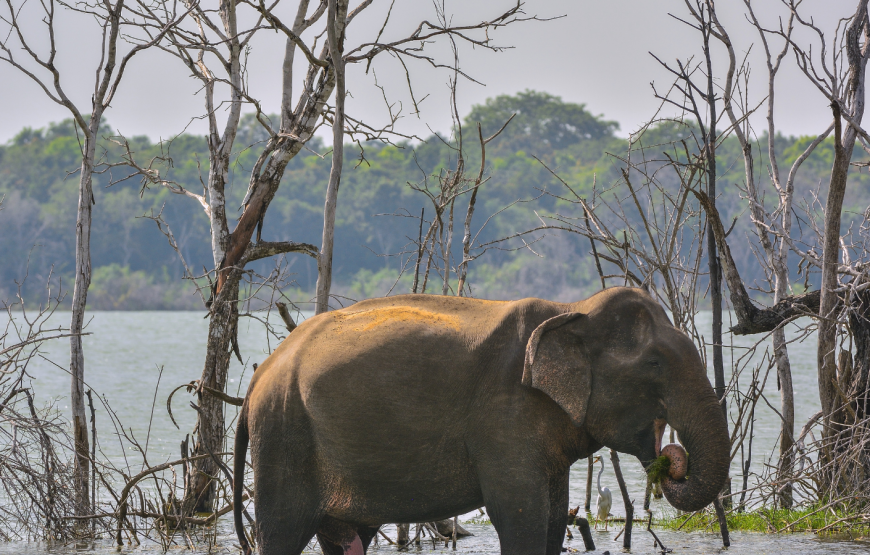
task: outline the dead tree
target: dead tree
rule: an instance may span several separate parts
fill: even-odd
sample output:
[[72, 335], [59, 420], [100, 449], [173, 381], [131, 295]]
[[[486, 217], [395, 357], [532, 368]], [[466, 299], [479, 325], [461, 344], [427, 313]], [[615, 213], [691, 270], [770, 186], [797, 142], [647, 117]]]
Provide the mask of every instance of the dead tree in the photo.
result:
[[[289, 133], [306, 142], [316, 129], [320, 115], [317, 101], [323, 104], [332, 91], [320, 85], [319, 94], [307, 102], [304, 94], [297, 110], [292, 109], [293, 62], [296, 44], [289, 40], [284, 69], [284, 102], [280, 131], [273, 130], [257, 100], [250, 95], [243, 77], [245, 49], [269, 13], [260, 14], [252, 28], [239, 29], [237, 2], [221, 2], [216, 14], [195, 3], [191, 4], [191, 24], [173, 29], [160, 45], [164, 50], [176, 56], [202, 84], [208, 125], [209, 170], [204, 192], [198, 194], [176, 183], [162, 178], [158, 170], [138, 166], [131, 152], [126, 161], [146, 183], [162, 186], [174, 193], [190, 197], [201, 204], [210, 221], [213, 262], [216, 270], [209, 298], [206, 303], [210, 313], [206, 358], [198, 391], [199, 405], [197, 431], [193, 448], [193, 457], [223, 451], [224, 413], [223, 401], [214, 395], [202, 395], [207, 387], [223, 393], [232, 354], [240, 356], [237, 341], [239, 282], [247, 263], [276, 255], [295, 252], [316, 256], [316, 246], [292, 242], [261, 242], [259, 235], [253, 244], [248, 233], [240, 249], [229, 230], [225, 191], [228, 184], [243, 103], [255, 106], [257, 119], [275, 139], [279, 133]], [[213, 510], [216, 490], [212, 479], [219, 471], [210, 457], [200, 457], [194, 465], [192, 478], [184, 502], [185, 513]], [[325, 6], [321, 6], [306, 20], [309, 2], [302, 0], [292, 29], [286, 30], [295, 38], [323, 17]], [[218, 120], [218, 108], [223, 102], [216, 89], [220, 84], [228, 87], [227, 111], [223, 123]], [[327, 63], [316, 59], [305, 47], [305, 52], [321, 65], [310, 65], [306, 87], [314, 90], [317, 74], [310, 69], [325, 67]], [[193, 279], [192, 271], [186, 267], [187, 278]], [[244, 235], [248, 229], [240, 224], [240, 233]], [[171, 235], [168, 224], [162, 231]]]
[[[94, 174], [99, 171], [98, 149], [99, 133], [104, 114], [113, 100], [133, 56], [157, 44], [187, 13], [173, 5], [167, 5], [161, 26], [149, 30], [139, 12], [149, 9], [144, 2], [122, 0], [68, 4], [62, 0], [47, 0], [39, 5], [46, 35], [38, 37], [27, 28], [22, 9], [24, 3], [8, 0], [5, 5], [0, 43], [0, 59], [30, 78], [48, 98], [68, 111], [82, 135], [80, 167], [78, 171], [79, 193], [75, 234], [75, 273], [70, 330], [71, 418], [76, 451], [74, 481], [76, 496], [75, 513], [79, 516], [90, 514], [89, 462], [90, 458], [84, 381], [85, 359], [81, 337], [84, 324], [87, 294], [91, 279], [90, 242], [92, 207], [95, 203], [92, 182]], [[90, 99], [77, 102], [70, 97], [62, 83], [73, 77], [62, 74], [56, 63], [59, 39], [58, 32], [61, 25], [56, 18], [57, 8], [81, 12], [92, 18], [103, 37], [102, 47], [94, 69], [95, 80]], [[48, 55], [40, 54], [36, 43], [50, 43]], [[76, 33], [86, 32], [77, 28]]]
[[[479, 123], [477, 129], [481, 158], [478, 171], [473, 175], [467, 174], [465, 153], [462, 139], [458, 138], [455, 147], [451, 145], [457, 157], [454, 167], [450, 169], [442, 169], [438, 175], [432, 176], [425, 175], [419, 183], [408, 183], [411, 188], [427, 196], [435, 214], [425, 235], [421, 237], [416, 253], [415, 274], [423, 268], [423, 279], [419, 293], [425, 293], [431, 271], [440, 274], [441, 287], [440, 294], [445, 295], [452, 293], [458, 296], [471, 296], [471, 290], [468, 280], [468, 264], [483, 255], [487, 249], [476, 249], [482, 228], [472, 235], [472, 223], [478, 191], [490, 178], [485, 176], [486, 164], [486, 145], [500, 134], [509, 123], [510, 119], [497, 132], [488, 138], [484, 138]], [[453, 256], [456, 200], [464, 196], [468, 197], [461, 244], [462, 260], [455, 264]], [[451, 285], [451, 276], [456, 278], [455, 291]], [[461, 126], [457, 124], [457, 137], [461, 136]], [[416, 279], [413, 292], [417, 292]], [[430, 181], [436, 181], [434, 186], [429, 185]], [[424, 255], [427, 262], [421, 262]]]
[[[458, 53], [454, 43], [453, 48], [455, 64], [450, 82], [450, 107], [453, 124], [453, 142], [438, 137], [456, 157], [453, 168], [441, 169], [437, 175], [424, 174], [420, 183], [407, 183], [411, 189], [425, 195], [432, 205], [434, 216], [424, 237], [422, 231], [425, 210], [421, 212], [419, 237], [413, 253], [415, 253], [413, 293], [418, 293], [419, 273], [423, 269], [423, 278], [419, 290], [421, 294], [426, 292], [431, 271], [440, 272], [442, 296], [453, 292], [456, 296], [471, 296], [471, 288], [468, 282], [468, 268], [470, 263], [484, 254], [487, 249], [477, 249], [478, 238], [486, 223], [472, 235], [472, 221], [475, 211], [477, 195], [481, 186], [490, 180], [486, 173], [486, 146], [502, 133], [512, 120], [513, 115], [490, 137], [484, 138], [481, 125], [477, 125], [477, 136], [480, 160], [476, 173], [469, 173], [462, 125], [456, 101], [458, 80], [461, 75], [458, 66]], [[468, 197], [461, 243], [462, 259], [457, 263], [453, 262], [455, 212], [457, 199], [464, 196]], [[410, 260], [410, 257], [405, 263], [397, 279], [397, 284]], [[456, 279], [455, 291], [451, 285], [451, 275]], [[423, 256], [427, 259], [423, 265]]]
[[0, 329], [0, 434], [4, 439], [0, 443], [0, 490], [5, 498], [0, 510], [0, 539], [7, 542], [16, 540], [69, 541], [89, 533], [89, 526], [76, 526], [74, 520], [65, 518], [76, 512], [80, 499], [78, 489], [69, 487], [79, 469], [70, 461], [76, 457], [75, 440], [55, 405], [39, 409], [35, 404], [30, 375], [32, 363], [40, 357], [43, 345], [48, 341], [66, 340], [70, 337], [69, 330], [52, 326], [49, 322], [63, 302], [63, 293], [52, 291], [49, 280], [45, 305], [40, 303], [38, 310], [28, 310], [21, 294], [21, 283], [16, 298], [0, 300], [0, 310], [6, 320]]
[[[788, 282], [786, 262], [789, 250], [801, 258], [801, 265], [821, 269], [822, 283], [819, 291], [798, 295], [785, 295], [785, 284], [776, 286], [773, 306], [764, 310], [754, 306], [742, 284], [730, 253], [723, 257], [733, 305], [738, 318], [738, 324], [732, 331], [738, 335], [774, 331], [774, 340], [782, 337], [780, 329], [788, 320], [801, 315], [812, 315], [818, 318], [819, 348], [818, 352], [819, 392], [825, 418], [824, 437], [829, 445], [848, 412], [842, 409], [850, 400], [841, 387], [842, 376], [849, 373], [847, 361], [838, 366], [837, 347], [839, 331], [849, 321], [852, 310], [844, 309], [844, 298], [857, 299], [856, 293], [864, 279], [860, 260], [839, 262], [841, 252], [848, 259], [848, 251], [840, 235], [842, 208], [853, 150], [857, 139], [868, 140], [860, 124], [863, 116], [866, 65], [870, 49], [867, 39], [870, 34], [866, 1], [861, 1], [844, 26], [839, 27], [833, 41], [829, 43], [820, 28], [801, 15], [796, 2], [789, 2], [790, 22], [775, 32], [763, 29], [750, 9], [751, 20], [758, 29], [766, 46], [766, 35], [779, 35], [787, 42], [774, 63], [768, 48], [769, 86], [771, 90], [779, 62], [790, 47], [800, 70], [829, 100], [834, 119], [830, 127], [816, 138], [794, 163], [785, 182], [780, 182], [773, 144], [773, 96], [768, 99], [769, 149], [771, 160], [771, 178], [780, 198], [779, 206], [772, 214], [767, 214], [754, 189], [747, 189], [751, 213], [764, 249], [770, 255], [776, 282]], [[824, 223], [820, 226], [813, 223], [822, 257], [815, 253], [816, 247], [802, 249], [792, 236], [791, 217], [795, 174], [803, 162], [832, 131], [834, 132], [834, 161], [824, 209]], [[812, 55], [812, 50], [796, 43], [792, 33], [793, 25], [801, 25], [817, 37], [821, 48], [817, 58]], [[724, 229], [719, 220], [715, 234], [721, 250], [727, 249]], [[781, 453], [780, 468], [783, 473], [793, 463], [789, 450]], [[713, 221], [720, 219], [708, 199], [701, 198]], [[790, 495], [787, 487], [780, 498], [781, 503], [788, 504]], [[788, 443], [792, 435], [784, 430], [782, 441]], [[825, 454], [829, 461], [834, 461], [834, 451]], [[784, 427], [788, 424], [788, 414], [784, 413]], [[849, 283], [841, 282], [844, 277], [850, 279]], [[859, 319], [853, 323], [860, 329]], [[779, 351], [778, 366], [782, 359]]]
[[[822, 247], [821, 276], [818, 334], [818, 363], [820, 399], [827, 423], [836, 423], [841, 401], [837, 389], [837, 343], [838, 329], [837, 314], [840, 305], [839, 286], [840, 229], [843, 202], [853, 150], [860, 133], [867, 141], [867, 134], [860, 127], [864, 113], [866, 65], [870, 54], [870, 24], [867, 0], [860, 0], [854, 14], [850, 19], [843, 35], [845, 53], [834, 48], [832, 61], [826, 60], [824, 51], [818, 61], [814, 61], [810, 51], [797, 50], [798, 64], [804, 73], [827, 97], [831, 104], [834, 120], [834, 160], [825, 204], [824, 233]], [[823, 42], [825, 38], [814, 24], [796, 15], [800, 24], [818, 32]], [[846, 75], [840, 75], [836, 67], [843, 61], [837, 57], [844, 55], [848, 69]], [[828, 77], [821, 77], [816, 70], [816, 63], [820, 64]], [[826, 426], [826, 435], [832, 434], [833, 427]], [[797, 14], [797, 5], [792, 1], [791, 10]]]
[[344, 36], [344, 24], [343, 17], [347, 9], [347, 2], [339, 9], [341, 0], [329, 0], [327, 31], [327, 37], [336, 90], [332, 127], [333, 133], [333, 143], [332, 162], [325, 200], [321, 249], [318, 255], [318, 278], [316, 286], [315, 313], [320, 314], [327, 311], [332, 278], [332, 271], [335, 219], [343, 161], [343, 156], [346, 88], [345, 83], [345, 62], [343, 58]]
[[[786, 24], [781, 26], [779, 34], [785, 38], [782, 48], [776, 53], [772, 52], [768, 37], [773, 34], [760, 24], [749, 1], [745, 0], [748, 17], [757, 30], [765, 52], [767, 69], [767, 152], [770, 166], [768, 173], [779, 203], [771, 214], [767, 212], [755, 178], [755, 162], [752, 144], [748, 138], [752, 132], [747, 119], [753, 109], [745, 101], [741, 104], [734, 101], [735, 96], [745, 100], [749, 70], [744, 65], [738, 68], [734, 46], [729, 35], [712, 9], [713, 35], [726, 47], [729, 58], [729, 67], [723, 90], [723, 104], [734, 134], [740, 144], [744, 160], [745, 182], [745, 195], [749, 205], [750, 215], [767, 262], [768, 282], [772, 285], [774, 307], [789, 296], [790, 279], [788, 265], [789, 245], [780, 235], [768, 233], [767, 218], [775, 218], [783, 236], [791, 236], [793, 213], [794, 182], [798, 169], [833, 129], [833, 125], [818, 136], [794, 162], [785, 180], [781, 180], [776, 151], [777, 135], [775, 117], [775, 81], [783, 60], [790, 48], [790, 41], [794, 27], [795, 12], [791, 12]], [[793, 463], [794, 423], [794, 399], [790, 364], [784, 330], [781, 325], [774, 323], [772, 341], [777, 368], [777, 381], [780, 392], [780, 409], [781, 423], [779, 473], [784, 476], [788, 474]], [[791, 485], [785, 482], [778, 498], [779, 505], [787, 508], [792, 506]], [[739, 334], [745, 331], [745, 321], [732, 331]], [[761, 322], [757, 315], [754, 320]]]
[[[765, 50], [768, 73], [767, 91], [768, 149], [771, 181], [777, 193], [778, 205], [771, 215], [766, 212], [755, 179], [755, 166], [748, 117], [755, 109], [747, 105], [748, 68], [744, 65], [738, 68], [734, 46], [726, 30], [716, 15], [715, 3], [711, 0], [687, 4], [695, 26], [705, 33], [705, 57], [708, 66], [707, 77], [709, 83], [711, 78], [708, 35], [714, 37], [725, 46], [730, 61], [723, 89], [723, 108], [731, 125], [725, 134], [733, 133], [740, 144], [744, 160], [745, 190], [751, 217], [764, 254], [775, 309], [794, 305], [794, 299], [787, 299], [790, 282], [788, 268], [789, 242], [786, 238], [791, 236], [794, 178], [799, 167], [828, 134], [831, 128], [820, 135], [794, 163], [784, 183], [780, 178], [775, 149], [776, 136], [774, 116], [775, 78], [784, 57], [790, 49], [793, 26], [797, 14], [794, 4], [786, 24], [777, 32], [785, 39], [784, 46], [776, 55], [772, 54], [768, 39], [770, 32], [764, 29], [756, 18], [750, 2], [745, 2], [749, 18], [757, 29]], [[738, 325], [732, 331], [739, 334], [755, 331], [773, 331], [772, 339], [777, 368], [777, 380], [781, 398], [780, 403], [781, 431], [779, 467], [782, 475], [788, 474], [792, 461], [794, 425], [794, 404], [791, 375], [782, 317], [776, 317], [781, 310], [763, 311], [756, 309], [746, 294], [729, 254], [725, 263], [731, 265], [729, 283], [733, 305], [738, 314]], [[786, 481], [778, 498], [779, 505], [790, 507], [792, 503], [791, 487]], [[711, 218], [708, 224], [708, 239], [722, 248], [724, 238], [713, 232], [713, 222]], [[705, 209], [715, 211], [715, 198], [708, 186], [704, 201]], [[715, 152], [704, 151], [706, 165], [715, 165]], [[775, 219], [780, 235], [770, 233], [768, 223]], [[684, 77], [689, 95], [694, 94], [688, 78]], [[736, 94], [744, 103], [738, 106], [734, 99]], [[714, 337], [717, 331], [714, 312]], [[716, 373], [717, 387], [721, 384]], [[799, 49], [794, 49], [800, 60]], [[711, 267], [711, 287], [713, 278]]]

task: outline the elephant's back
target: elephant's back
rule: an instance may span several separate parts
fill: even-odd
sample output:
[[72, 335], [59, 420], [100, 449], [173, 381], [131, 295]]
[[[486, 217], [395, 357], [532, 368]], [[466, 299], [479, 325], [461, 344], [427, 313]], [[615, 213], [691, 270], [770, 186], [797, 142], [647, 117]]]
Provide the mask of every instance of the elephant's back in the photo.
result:
[[410, 380], [436, 388], [470, 386], [480, 378], [475, 372], [486, 372], [494, 366], [504, 366], [508, 359], [523, 362], [524, 340], [542, 320], [560, 311], [560, 305], [536, 299], [516, 301], [496, 301], [432, 295], [403, 295], [363, 301], [344, 309], [329, 312], [308, 319], [290, 334], [258, 370], [251, 385], [251, 392], [262, 381], [268, 381], [270, 390], [277, 395], [285, 387], [299, 388], [303, 399], [312, 399], [311, 395], [328, 386], [332, 392], [352, 386], [354, 394], [367, 383], [392, 390]]
[[312, 324], [318, 324], [318, 333], [326, 332], [326, 340], [340, 340], [342, 335], [361, 341], [371, 338], [375, 340], [382, 339], [385, 334], [398, 337], [406, 335], [424, 336], [441, 334], [446, 335], [455, 335], [471, 339], [478, 336], [488, 335], [514, 303], [503, 301], [493, 301], [455, 297], [417, 294], [381, 298], [362, 301], [349, 307], [319, 316], [322, 321], [313, 320]]
[[310, 327], [297, 337], [292, 337], [293, 352], [291, 365], [298, 376], [300, 390], [310, 409], [315, 410], [318, 400], [340, 394], [349, 399], [363, 396], [389, 397], [393, 392], [414, 389], [442, 390], [450, 384], [454, 387], [470, 387], [475, 378], [472, 374], [479, 369], [477, 345], [494, 334], [508, 303], [439, 297], [428, 295], [408, 295], [360, 302], [350, 307], [321, 315], [311, 320]]

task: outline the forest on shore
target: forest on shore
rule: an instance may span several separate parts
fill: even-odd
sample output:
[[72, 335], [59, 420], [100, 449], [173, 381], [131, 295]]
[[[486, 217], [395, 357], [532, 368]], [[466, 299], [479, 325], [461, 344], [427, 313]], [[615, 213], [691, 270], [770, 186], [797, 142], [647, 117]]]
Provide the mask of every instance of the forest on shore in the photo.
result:
[[[528, 91], [509, 96], [499, 96], [473, 108], [463, 119], [463, 132], [468, 138], [468, 165], [478, 165], [477, 123], [488, 137], [515, 113], [514, 119], [487, 148], [486, 181], [480, 189], [472, 227], [481, 245], [540, 225], [540, 217], [558, 214], [569, 219], [583, 216], [563, 197], [571, 195], [552, 170], [580, 196], [619, 194], [621, 158], [628, 151], [631, 132], [575, 103], [542, 92]], [[456, 152], [446, 136], [433, 135], [422, 141], [387, 144], [373, 141], [347, 144], [335, 233], [334, 291], [348, 301], [410, 291], [409, 273], [396, 285], [403, 263], [414, 254], [421, 208], [425, 208], [426, 230], [433, 215], [430, 200], [410, 186], [434, 181], [440, 172], [455, 165]], [[190, 267], [202, 270], [211, 260], [209, 220], [199, 203], [163, 188], [143, 187], [141, 180], [118, 167], [94, 176], [93, 277], [87, 305], [96, 310], [174, 310], [203, 308], [191, 284], [182, 279], [183, 269], [177, 255], [153, 221], [142, 216], [162, 213]], [[40, 129], [25, 128], [0, 149], [0, 196], [2, 202], [0, 257], [0, 298], [10, 298], [16, 283], [28, 275], [25, 297], [38, 299], [50, 272], [64, 290], [71, 290], [74, 261], [74, 235], [80, 138], [71, 119]], [[492, 299], [511, 299], [531, 296], [566, 301], [584, 298], [601, 288], [587, 239], [557, 230], [537, 235], [542, 239], [527, 248], [515, 241], [507, 248], [493, 248], [469, 265], [469, 283], [475, 296]], [[330, 169], [329, 147], [316, 138], [289, 163], [265, 223], [264, 239], [320, 244], [324, 196]], [[718, 148], [721, 187], [717, 207], [729, 226], [733, 221], [731, 251], [748, 285], [761, 284], [764, 275], [755, 259], [758, 243], [741, 189], [744, 177], [740, 144], [732, 134]], [[139, 160], [151, 160], [164, 176], [196, 192], [208, 175], [208, 150], [205, 136], [183, 134], [161, 144], [143, 136], [126, 137]], [[251, 114], [240, 122], [239, 151], [233, 153], [227, 196], [228, 210], [241, 207], [251, 169], [268, 138]], [[834, 138], [828, 137], [805, 162], [795, 182], [796, 199], [818, 198], [822, 205], [833, 158]], [[281, 262], [293, 281], [283, 292], [305, 310], [318, 274], [313, 259], [290, 253]], [[663, 120], [645, 131], [634, 149], [665, 150], [683, 138], [691, 145], [692, 124]], [[844, 211], [844, 232], [870, 202], [868, 168], [852, 167]], [[776, 142], [780, 167], [789, 168], [813, 137], [779, 137]], [[100, 128], [105, 161], [119, 163], [124, 153], [109, 122]], [[766, 134], [754, 140], [759, 162], [755, 168], [760, 183], [767, 182]], [[275, 260], [253, 263], [255, 270], [268, 274]], [[760, 285], [752, 296], [767, 295]], [[813, 280], [793, 286], [812, 288]], [[856, 159], [864, 153], [856, 147]]]

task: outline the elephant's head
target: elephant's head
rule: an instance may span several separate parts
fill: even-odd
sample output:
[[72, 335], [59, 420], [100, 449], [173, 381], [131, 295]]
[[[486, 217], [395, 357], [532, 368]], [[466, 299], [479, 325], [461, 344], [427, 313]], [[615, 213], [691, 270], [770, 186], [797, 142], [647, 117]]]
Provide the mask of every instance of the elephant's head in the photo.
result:
[[636, 456], [645, 467], [659, 454], [665, 421], [678, 432], [680, 440], [689, 454], [690, 474], [683, 480], [666, 480], [662, 485], [666, 498], [677, 510], [692, 511], [703, 508], [715, 499], [727, 478], [730, 446], [725, 417], [707, 377], [705, 368], [694, 344], [685, 334], [673, 327], [664, 310], [643, 289], [613, 288], [572, 306], [572, 311], [547, 320], [534, 331], [527, 345], [523, 383], [546, 393], [568, 413], [576, 426], [583, 427], [594, 440], [610, 448]]

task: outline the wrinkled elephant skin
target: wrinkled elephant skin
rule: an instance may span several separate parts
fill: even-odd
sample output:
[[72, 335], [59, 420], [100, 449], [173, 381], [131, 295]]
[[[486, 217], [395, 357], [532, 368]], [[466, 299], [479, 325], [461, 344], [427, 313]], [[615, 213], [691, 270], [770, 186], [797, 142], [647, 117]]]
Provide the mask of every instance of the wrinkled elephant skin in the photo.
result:
[[534, 299], [500, 302], [431, 295], [409, 295], [370, 300], [306, 320], [260, 366], [250, 384], [240, 416], [236, 439], [235, 482], [236, 527], [241, 530], [242, 465], [250, 442], [259, 553], [297, 555], [317, 533], [327, 555], [365, 551], [378, 526], [385, 523], [434, 521], [485, 506], [499, 536], [502, 554], [560, 554], [568, 510], [568, 472], [572, 463], [606, 446], [638, 457], [646, 465], [658, 455], [664, 421], [676, 429], [691, 458], [691, 474], [681, 481], [667, 480], [663, 486], [671, 504], [687, 512], [710, 504], [721, 489], [728, 471], [729, 443], [725, 420], [692, 340], [672, 326], [664, 310], [642, 289], [612, 288], [581, 302], [565, 304]]

